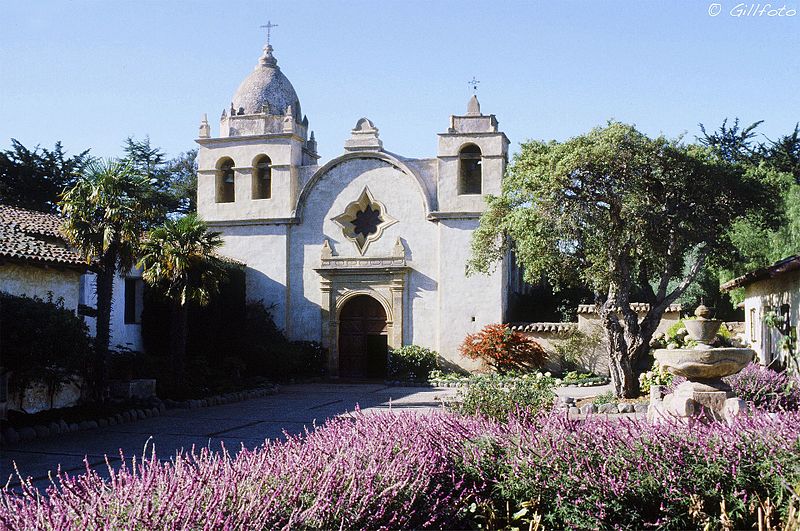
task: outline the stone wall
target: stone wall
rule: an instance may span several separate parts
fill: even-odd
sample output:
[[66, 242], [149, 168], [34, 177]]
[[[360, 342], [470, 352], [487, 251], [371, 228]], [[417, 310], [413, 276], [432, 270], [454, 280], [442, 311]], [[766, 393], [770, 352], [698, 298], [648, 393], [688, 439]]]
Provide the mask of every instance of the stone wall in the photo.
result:
[[[556, 354], [556, 346], [566, 341], [572, 332], [578, 331], [589, 337], [595, 337], [599, 340], [596, 345], [585, 350], [578, 360], [579, 371], [592, 372], [599, 375], [609, 375], [607, 347], [604, 330], [600, 323], [599, 318], [592, 305], [581, 305], [578, 309], [578, 323], [530, 323], [514, 325], [512, 328], [522, 333], [526, 336], [536, 341], [550, 354], [547, 369], [553, 371], [558, 371], [562, 369], [561, 361]], [[662, 318], [656, 333], [664, 332], [671, 326], [680, 320], [680, 305], [672, 305]], [[647, 311], [646, 306], [639, 304], [633, 306], [637, 311], [640, 319], [644, 317]]]
[[63, 298], [65, 308], [73, 311], [77, 310], [79, 300], [80, 272], [74, 269], [44, 266], [37, 266], [12, 262], [0, 263], [0, 290], [15, 295], [39, 298], [46, 301], [51, 294], [54, 302], [60, 298]]

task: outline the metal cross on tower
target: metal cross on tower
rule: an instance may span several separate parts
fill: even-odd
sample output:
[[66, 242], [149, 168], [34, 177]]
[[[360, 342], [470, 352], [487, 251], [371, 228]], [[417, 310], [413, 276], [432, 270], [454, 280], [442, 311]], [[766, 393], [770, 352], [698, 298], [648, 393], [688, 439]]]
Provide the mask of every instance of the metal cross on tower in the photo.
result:
[[270, 45], [271, 31], [271, 29], [278, 26], [277, 24], [273, 24], [268, 20], [267, 24], [265, 25], [261, 25], [260, 28], [266, 28], [267, 30], [267, 45]]
[[468, 85], [470, 85], [475, 93], [477, 92], [477, 86], [480, 82], [474, 75], [473, 77], [469, 82], [468, 80]]

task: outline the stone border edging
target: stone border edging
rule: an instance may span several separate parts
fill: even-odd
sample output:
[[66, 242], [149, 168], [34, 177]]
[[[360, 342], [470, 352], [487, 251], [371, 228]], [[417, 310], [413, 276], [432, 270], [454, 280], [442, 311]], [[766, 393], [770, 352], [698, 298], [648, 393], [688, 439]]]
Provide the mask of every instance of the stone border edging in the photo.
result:
[[202, 399], [191, 399], [180, 401], [168, 399], [161, 400], [156, 397], [150, 402], [154, 405], [149, 407], [143, 406], [135, 407], [122, 412], [92, 420], [68, 423], [63, 419], [51, 421], [47, 425], [39, 424], [32, 426], [25, 426], [18, 429], [11, 426], [4, 428], [0, 434], [0, 444], [15, 444], [19, 442], [41, 439], [56, 435], [130, 423], [147, 418], [159, 416], [169, 409], [192, 409], [233, 403], [277, 394], [279, 387], [276, 383], [268, 386], [207, 397]]
[[554, 407], [557, 409], [568, 409], [569, 413], [574, 415], [607, 414], [616, 414], [633, 413], [646, 415], [650, 405], [646, 403], [625, 403], [611, 402], [598, 405], [593, 403], [589, 403], [585, 404], [579, 408], [575, 405], [577, 400], [573, 397], [566, 396], [558, 399]]
[[[468, 387], [470, 382], [470, 378], [463, 378], [459, 379], [419, 381], [403, 380], [387, 380], [383, 383], [390, 387], [411, 387], [444, 388], [453, 388]], [[608, 384], [608, 380], [593, 379], [589, 382], [568, 383], [562, 382], [559, 386], [594, 387]]]

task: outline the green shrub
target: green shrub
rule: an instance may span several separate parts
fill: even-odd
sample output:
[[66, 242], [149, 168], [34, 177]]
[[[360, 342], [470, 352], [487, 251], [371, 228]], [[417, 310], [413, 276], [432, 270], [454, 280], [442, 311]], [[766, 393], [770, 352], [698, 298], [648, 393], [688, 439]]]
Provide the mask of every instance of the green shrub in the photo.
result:
[[53, 300], [51, 295], [46, 302], [37, 298], [22, 297], [0, 292], [0, 359], [5, 370], [11, 372], [9, 386], [12, 393], [17, 393], [34, 383], [46, 384], [51, 397], [74, 375], [85, 376], [92, 351], [88, 330], [82, 319], [63, 307], [63, 299]]
[[494, 375], [485, 375], [472, 377], [467, 388], [459, 392], [458, 400], [451, 408], [464, 415], [481, 415], [505, 422], [511, 415], [519, 410], [523, 410], [534, 413], [550, 409], [553, 404], [555, 397], [553, 389], [556, 384], [554, 378], [536, 373], [530, 377], [509, 379]]
[[391, 351], [389, 358], [388, 374], [391, 379], [418, 381], [427, 381], [432, 371], [438, 369], [438, 361], [439, 357], [438, 353], [428, 348], [415, 345], [408, 345]]
[[556, 355], [564, 371], [573, 372], [577, 370], [585, 359], [594, 357], [596, 351], [601, 344], [601, 333], [599, 330], [590, 335], [576, 329], [569, 333], [563, 341], [555, 343], [554, 347]]
[[602, 394], [596, 397], [591, 402], [596, 405], [600, 405], [610, 403], [617, 403], [617, 398], [611, 390], [607, 392]]

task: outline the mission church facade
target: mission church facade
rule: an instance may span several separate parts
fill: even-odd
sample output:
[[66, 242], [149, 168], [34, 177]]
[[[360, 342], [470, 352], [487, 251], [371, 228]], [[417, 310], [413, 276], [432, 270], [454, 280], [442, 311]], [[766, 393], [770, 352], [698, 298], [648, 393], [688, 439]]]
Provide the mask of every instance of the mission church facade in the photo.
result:
[[470, 239], [485, 206], [484, 195], [499, 193], [510, 144], [494, 115], [482, 115], [477, 98], [473, 96], [464, 115], [451, 116], [449, 126], [440, 134], [436, 158], [409, 159], [385, 150], [377, 127], [367, 117], [358, 120], [340, 156], [324, 163], [319, 160], [316, 141], [292, 84], [281, 71], [268, 43], [253, 72], [242, 82], [220, 120], [219, 135], [213, 136], [207, 118], [202, 120], [198, 141], [198, 214], [225, 238], [222, 254], [246, 264], [247, 299], [273, 305], [274, 319], [290, 339], [319, 341], [328, 351], [328, 371], [335, 376], [380, 376], [385, 369], [386, 349], [412, 344], [433, 348], [454, 364], [473, 369], [472, 361], [461, 358], [457, 349], [464, 337], [490, 323], [504, 322], [509, 286], [509, 263], [505, 259], [491, 275], [466, 276], [465, 269], [470, 253]]

